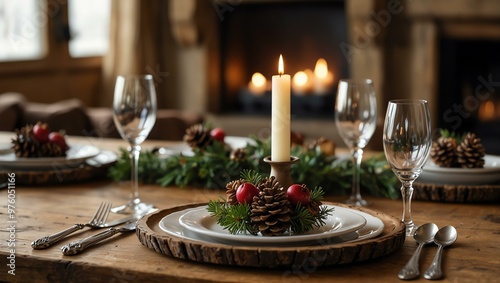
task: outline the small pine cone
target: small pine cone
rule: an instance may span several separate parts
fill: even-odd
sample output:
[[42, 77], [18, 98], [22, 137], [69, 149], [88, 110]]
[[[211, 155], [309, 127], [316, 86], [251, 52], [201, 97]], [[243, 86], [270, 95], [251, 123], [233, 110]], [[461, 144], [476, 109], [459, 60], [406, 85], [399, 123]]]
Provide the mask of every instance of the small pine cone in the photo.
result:
[[251, 208], [251, 212], [250, 219], [255, 228], [265, 236], [279, 236], [286, 232], [290, 228], [292, 211], [290, 203], [287, 197], [286, 192], [273, 177], [266, 179], [259, 183], [259, 189], [262, 188], [259, 196], [255, 196]]
[[16, 129], [16, 137], [12, 141], [13, 146], [12, 147], [17, 157], [21, 157], [25, 158], [32, 157], [37, 157], [39, 153], [37, 149], [40, 147], [40, 143], [35, 139], [33, 132], [33, 125], [27, 125], [20, 129]]
[[238, 201], [236, 197], [236, 192], [239, 186], [246, 182], [242, 179], [238, 179], [240, 180], [236, 180], [229, 182], [226, 186], [226, 201], [231, 205], [237, 205], [238, 203]]
[[291, 147], [299, 146], [303, 146], [304, 145], [304, 141], [305, 139], [303, 134], [298, 132], [291, 131]]
[[457, 146], [456, 152], [457, 158], [457, 162], [460, 167], [467, 168], [483, 168], [485, 163], [484, 159], [485, 153], [485, 148], [481, 143], [481, 139], [477, 137], [472, 133], [467, 133], [463, 140], [461, 144]]
[[233, 149], [230, 154], [230, 160], [238, 162], [245, 160], [246, 156], [246, 152], [244, 148], [235, 148], [237, 149]]
[[199, 148], [203, 151], [213, 140], [212, 136], [210, 135], [210, 131], [207, 129], [201, 124], [196, 124], [187, 129], [183, 139], [192, 149]]
[[16, 137], [12, 141], [12, 147], [17, 157], [26, 158], [54, 157], [61, 157], [66, 155], [66, 151], [62, 149], [57, 145], [51, 142], [41, 143], [35, 138], [32, 125], [28, 125], [18, 130], [16, 128]]
[[332, 141], [326, 138], [322, 137], [318, 139], [313, 141], [309, 144], [309, 149], [313, 150], [317, 148], [318, 146], [319, 150], [327, 156], [331, 156], [335, 155], [336, 144]]
[[312, 200], [311, 201], [307, 207], [307, 208], [311, 214], [311, 215], [316, 216], [320, 211], [320, 206], [322, 205], [322, 201]]
[[457, 145], [455, 138], [449, 137], [439, 137], [438, 140], [433, 142], [430, 152], [430, 156], [434, 163], [441, 167], [453, 167], [456, 161], [455, 158], [455, 153]]

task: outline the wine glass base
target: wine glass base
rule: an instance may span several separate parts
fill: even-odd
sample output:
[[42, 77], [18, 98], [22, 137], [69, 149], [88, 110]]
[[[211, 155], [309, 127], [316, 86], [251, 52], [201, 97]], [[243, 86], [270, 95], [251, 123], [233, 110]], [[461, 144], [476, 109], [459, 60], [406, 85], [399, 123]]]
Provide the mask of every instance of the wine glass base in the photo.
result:
[[361, 198], [357, 198], [351, 197], [345, 201], [344, 202], [344, 203], [357, 206], [367, 206], [368, 204], [369, 203], [365, 200]]
[[156, 209], [153, 204], [148, 204], [144, 203], [140, 202], [142, 203], [130, 203], [112, 208], [111, 207], [111, 212], [121, 214], [144, 215], [152, 211], [156, 210]]
[[412, 222], [410, 223], [405, 223], [406, 229], [405, 228], [406, 234], [406, 236], [409, 237], [413, 237], [416, 229], [418, 227]]

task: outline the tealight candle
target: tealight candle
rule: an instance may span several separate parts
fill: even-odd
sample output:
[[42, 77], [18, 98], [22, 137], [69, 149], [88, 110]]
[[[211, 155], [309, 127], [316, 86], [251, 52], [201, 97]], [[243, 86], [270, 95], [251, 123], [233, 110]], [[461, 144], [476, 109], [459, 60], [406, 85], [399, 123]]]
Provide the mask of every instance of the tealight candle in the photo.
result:
[[317, 94], [323, 94], [327, 93], [330, 89], [333, 83], [333, 73], [329, 72], [327, 63], [325, 59], [321, 58], [317, 60], [314, 71], [314, 92]]
[[290, 150], [291, 146], [290, 141], [290, 120], [291, 82], [290, 75], [284, 73], [283, 58], [280, 54], [278, 68], [278, 75], [272, 76], [272, 112], [271, 135], [272, 144], [271, 145], [271, 160], [275, 162], [290, 162]]
[[252, 75], [252, 76], [251, 80], [248, 85], [248, 88], [250, 92], [257, 95], [261, 95], [265, 93], [267, 86], [267, 80], [264, 75], [258, 72], [257, 72]]
[[299, 71], [293, 76], [292, 83], [292, 89], [294, 94], [303, 94], [307, 93], [310, 87], [310, 81], [308, 73], [305, 71]]

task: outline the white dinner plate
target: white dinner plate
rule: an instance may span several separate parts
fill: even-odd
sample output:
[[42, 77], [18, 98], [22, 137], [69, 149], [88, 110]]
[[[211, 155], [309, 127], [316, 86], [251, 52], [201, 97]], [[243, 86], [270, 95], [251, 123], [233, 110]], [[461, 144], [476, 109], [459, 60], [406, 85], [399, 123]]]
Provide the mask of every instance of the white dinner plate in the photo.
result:
[[444, 168], [437, 165], [431, 160], [429, 159], [423, 168], [421, 175], [417, 178], [417, 182], [437, 184], [460, 185], [481, 185], [498, 183], [500, 180], [500, 156], [486, 155], [484, 168]]
[[[160, 229], [166, 233], [180, 238], [202, 242], [217, 243], [232, 244], [232, 242], [221, 241], [202, 235], [193, 232], [180, 225], [179, 220], [180, 217], [187, 212], [198, 209], [199, 208], [189, 208], [189, 209], [178, 211], [165, 216], [160, 220], [159, 225]], [[354, 242], [373, 238], [381, 234], [384, 228], [384, 223], [378, 218], [367, 213], [359, 211], [354, 211], [366, 219], [366, 225], [355, 231], [328, 239], [323, 240], [333, 243], [341, 243]], [[279, 246], [299, 246], [311, 244], [306, 242], [304, 243], [284, 244], [272, 244]], [[252, 246], [262, 246], [261, 244], [245, 243], [245, 245]]]
[[[334, 212], [325, 219], [326, 224], [322, 226], [301, 234], [293, 235], [274, 236], [274, 237], [258, 235], [244, 234], [231, 234], [216, 222], [216, 218], [211, 216], [204, 205], [203, 207], [189, 211], [182, 215], [179, 219], [180, 225], [193, 232], [216, 239], [220, 241], [243, 244], [247, 243], [256, 244], [275, 244], [314, 243], [329, 238], [346, 234], [357, 230], [366, 225], [366, 220], [364, 217], [350, 209], [339, 207], [334, 207]], [[331, 209], [333, 206], [328, 205]]]
[[[160, 148], [159, 153], [161, 157], [167, 157], [181, 154], [185, 156], [192, 156], [193, 152], [191, 148], [185, 143], [180, 144], [171, 145]], [[232, 149], [241, 148], [245, 148], [249, 144], [253, 143], [252, 139], [245, 137], [229, 136], [225, 136], [224, 142], [229, 145]]]
[[86, 164], [97, 168], [98, 167], [104, 166], [115, 162], [118, 160], [118, 156], [116, 152], [105, 150], [101, 150], [97, 155], [93, 157], [86, 160], [85, 159]]
[[6, 150], [0, 151], [0, 167], [4, 168], [26, 170], [31, 169], [36, 170], [52, 168], [60, 168], [66, 166], [74, 166], [85, 162], [87, 159], [92, 158], [98, 155], [100, 151], [97, 147], [89, 145], [80, 145], [76, 144], [71, 146], [64, 157], [31, 158], [22, 158], [16, 157], [13, 150]]

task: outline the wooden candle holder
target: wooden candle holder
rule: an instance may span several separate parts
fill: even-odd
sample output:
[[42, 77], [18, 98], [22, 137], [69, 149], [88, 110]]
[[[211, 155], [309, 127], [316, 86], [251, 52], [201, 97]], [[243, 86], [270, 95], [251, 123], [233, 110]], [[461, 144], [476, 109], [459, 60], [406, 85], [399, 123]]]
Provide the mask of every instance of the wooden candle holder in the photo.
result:
[[293, 181], [291, 177], [290, 170], [291, 165], [298, 162], [300, 158], [293, 156], [290, 157], [290, 161], [278, 162], [280, 161], [272, 161], [270, 156], [268, 156], [263, 159], [264, 162], [270, 164], [271, 168], [270, 176], [275, 176], [276, 180], [286, 189], [291, 185], [293, 184]]

